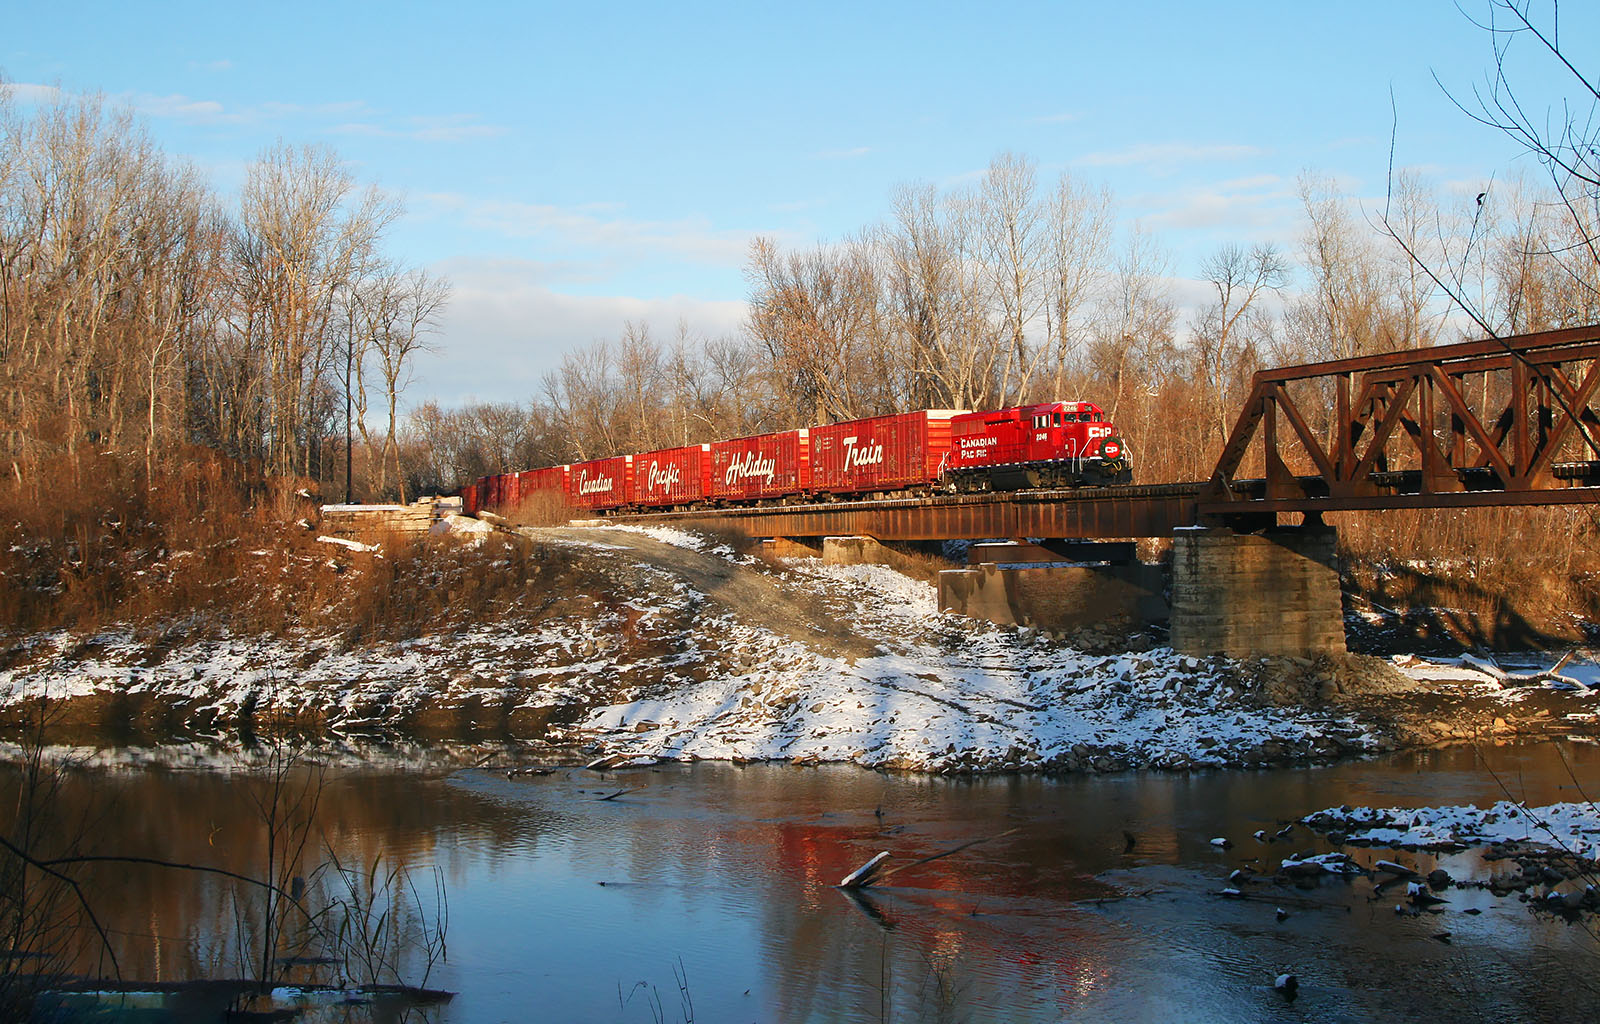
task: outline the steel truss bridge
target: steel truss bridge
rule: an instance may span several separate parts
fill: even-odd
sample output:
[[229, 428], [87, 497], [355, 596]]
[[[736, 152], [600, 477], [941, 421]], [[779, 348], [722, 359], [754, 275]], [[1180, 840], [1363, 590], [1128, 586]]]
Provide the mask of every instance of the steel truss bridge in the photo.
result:
[[1013, 492], [628, 515], [617, 519], [656, 522], [713, 520], [737, 526], [752, 536], [864, 535], [887, 541], [1033, 537], [1086, 539], [1166, 536], [1179, 527], [1199, 524], [1254, 529], [1274, 524], [1281, 513], [1299, 513], [1311, 522], [1332, 511], [1600, 503], [1600, 325], [1258, 371], [1210, 479], [1201, 482]]

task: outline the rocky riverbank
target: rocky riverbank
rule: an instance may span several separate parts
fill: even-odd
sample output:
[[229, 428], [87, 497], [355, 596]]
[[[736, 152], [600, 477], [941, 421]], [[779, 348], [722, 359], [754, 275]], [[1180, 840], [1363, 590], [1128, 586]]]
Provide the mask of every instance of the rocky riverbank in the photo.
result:
[[[558, 553], [575, 568], [553, 575], [518, 608], [411, 639], [365, 641], [345, 634], [249, 635], [192, 628], [109, 627], [86, 636], [60, 631], [10, 639], [0, 657], [0, 718], [14, 730], [43, 713], [56, 733], [80, 743], [242, 742], [268, 726], [286, 725], [334, 737], [503, 743], [528, 759], [849, 762], [871, 767], [932, 771], [1181, 769], [1320, 761], [1402, 747], [1537, 734], [1597, 735], [1591, 663], [1571, 662], [1552, 678], [1480, 664], [1367, 657], [1238, 661], [1181, 656], [1144, 636], [1119, 653], [1087, 653], [1069, 639], [936, 613], [932, 586], [879, 566], [828, 567], [813, 559], [767, 562], [693, 535], [663, 530], [565, 528], [524, 531], [522, 543]], [[354, 581], [377, 552], [341, 554]]]

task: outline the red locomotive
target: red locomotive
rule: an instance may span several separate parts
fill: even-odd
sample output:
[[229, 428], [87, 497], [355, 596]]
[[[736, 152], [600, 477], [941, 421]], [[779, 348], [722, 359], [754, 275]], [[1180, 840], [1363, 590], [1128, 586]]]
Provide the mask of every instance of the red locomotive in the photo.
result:
[[631, 509], [687, 509], [981, 491], [1000, 491], [1127, 483], [1131, 478], [1126, 449], [1099, 407], [1087, 402], [1055, 402], [983, 412], [923, 410], [528, 471], [484, 477], [462, 490], [464, 509], [512, 508], [536, 494], [558, 495], [570, 507], [603, 513]]

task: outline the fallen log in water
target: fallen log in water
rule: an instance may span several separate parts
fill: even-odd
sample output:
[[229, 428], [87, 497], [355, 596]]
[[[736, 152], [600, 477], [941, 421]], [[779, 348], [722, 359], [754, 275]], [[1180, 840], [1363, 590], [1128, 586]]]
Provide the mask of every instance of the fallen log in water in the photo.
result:
[[874, 883], [883, 881], [901, 871], [937, 860], [976, 846], [1016, 833], [1021, 829], [1013, 828], [999, 834], [969, 841], [943, 851], [885, 870], [879, 871], [879, 865], [891, 856], [888, 851], [881, 851], [865, 864], [848, 875], [839, 883], [839, 888], [849, 889], [862, 888]]

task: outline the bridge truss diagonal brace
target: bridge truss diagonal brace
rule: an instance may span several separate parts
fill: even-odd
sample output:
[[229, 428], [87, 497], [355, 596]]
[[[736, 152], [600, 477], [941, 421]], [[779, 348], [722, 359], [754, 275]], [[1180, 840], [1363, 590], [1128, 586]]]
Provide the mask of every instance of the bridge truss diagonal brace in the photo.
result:
[[[1393, 507], [1428, 507], [1425, 496], [1474, 492], [1467, 505], [1588, 503], [1588, 496], [1575, 493], [1600, 478], [1600, 419], [1594, 404], [1600, 389], [1600, 330], [1598, 326], [1419, 349], [1259, 371], [1198, 503], [1204, 512], [1236, 502], [1235, 517], [1298, 501], [1305, 511], [1330, 507], [1329, 498], [1377, 508], [1386, 495], [1406, 498]], [[1325, 445], [1310, 409], [1289, 394], [1288, 383], [1320, 381], [1332, 384], [1334, 402]], [[1306, 457], [1298, 469], [1290, 460], [1278, 428], [1279, 416], [1289, 424]], [[1261, 480], [1240, 479], [1241, 470], [1258, 444]], [[1483, 374], [1482, 411], [1469, 400], [1468, 375]], [[1532, 502], [1510, 495], [1553, 490], [1558, 495]]]

